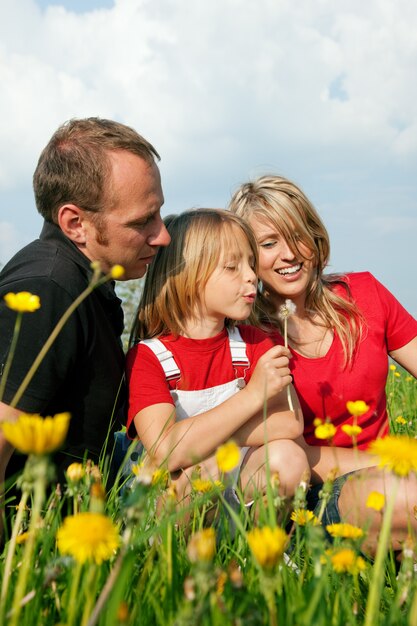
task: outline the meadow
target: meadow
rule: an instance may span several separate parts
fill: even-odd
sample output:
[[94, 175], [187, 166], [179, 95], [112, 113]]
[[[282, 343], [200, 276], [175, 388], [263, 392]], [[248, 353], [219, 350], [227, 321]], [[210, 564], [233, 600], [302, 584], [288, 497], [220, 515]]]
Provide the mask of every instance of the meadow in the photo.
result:
[[[232, 441], [219, 448], [216, 455], [222, 481], [203, 481], [197, 472], [192, 478], [190, 498], [181, 504], [167, 470], [139, 460], [126, 472], [123, 461], [111, 486], [108, 463], [72, 463], [63, 482], [58, 484], [51, 454], [63, 444], [71, 417], [64, 413], [46, 418], [22, 415], [15, 423], [1, 423], [3, 434], [16, 449], [28, 456], [24, 470], [16, 479], [20, 503], [16, 506], [6, 491], [4, 503], [8, 518], [0, 558], [0, 625], [15, 626], [163, 626], [209, 625], [360, 626], [417, 625], [416, 541], [411, 529], [399, 555], [390, 549], [390, 530], [395, 494], [374, 493], [366, 505], [381, 517], [381, 528], [375, 560], [369, 559], [363, 549], [368, 530], [344, 523], [327, 527], [322, 523], [323, 506], [316, 516], [306, 508], [306, 481], [300, 484], [292, 502], [280, 496], [279, 475], [271, 475], [266, 495], [258, 494], [251, 507], [244, 507], [242, 495], [237, 489], [238, 500], [230, 498], [230, 474], [240, 454]], [[392, 363], [386, 385], [392, 434], [374, 459], [381, 472], [391, 471], [401, 477], [417, 471], [417, 381]], [[22, 314], [39, 308], [38, 296], [11, 294], [9, 306], [17, 311], [16, 338]], [[331, 493], [334, 477], [332, 473], [323, 485], [322, 496], [324, 504]], [[360, 415], [365, 402], [355, 399], [348, 408], [353, 415]], [[13, 355], [11, 348], [0, 385], [0, 399]], [[42, 358], [42, 351], [16, 395], [21, 393]], [[331, 446], [332, 422], [320, 425]], [[92, 283], [81, 298], [87, 297], [91, 290], [109, 275]], [[412, 514], [417, 517], [417, 503], [411, 505]], [[353, 446], [357, 433], [351, 432]], [[51, 337], [60, 331], [60, 322]]]
[[[271, 477], [271, 486], [265, 498], [258, 498], [250, 510], [230, 505], [224, 497], [228, 479], [225, 471], [223, 483], [209, 483], [195, 476], [191, 501], [180, 510], [167, 473], [160, 469], [139, 464], [133, 468], [130, 483], [120, 474], [112, 488], [106, 491], [106, 467], [72, 464], [67, 473], [67, 481], [48, 495], [47, 485], [55, 470], [48, 457], [49, 447], [56, 445], [64, 432], [66, 416], [54, 416], [54, 441], [45, 438], [41, 427], [35, 432], [36, 451], [32, 450], [20, 481], [21, 505], [11, 512], [12, 522], [1, 556], [0, 623], [12, 626], [59, 625], [75, 626], [158, 625], [238, 625], [279, 624], [287, 626], [318, 625], [389, 625], [417, 623], [417, 583], [414, 571], [415, 539], [412, 535], [404, 546], [400, 564], [385, 546], [379, 563], [369, 560], [360, 552], [367, 530], [348, 526], [339, 529], [331, 541], [319, 520], [307, 513], [305, 506], [305, 486], [301, 485], [287, 514], [284, 500], [278, 494], [280, 477]], [[417, 381], [392, 364], [387, 385], [392, 430], [414, 442], [417, 399]], [[29, 445], [23, 422], [13, 434], [18, 445]], [[223, 451], [222, 462], [226, 471], [233, 462], [233, 446]], [[389, 531], [389, 505], [387, 501], [379, 513]], [[216, 520], [208, 524], [208, 516]], [[331, 488], [331, 476], [326, 487]]]

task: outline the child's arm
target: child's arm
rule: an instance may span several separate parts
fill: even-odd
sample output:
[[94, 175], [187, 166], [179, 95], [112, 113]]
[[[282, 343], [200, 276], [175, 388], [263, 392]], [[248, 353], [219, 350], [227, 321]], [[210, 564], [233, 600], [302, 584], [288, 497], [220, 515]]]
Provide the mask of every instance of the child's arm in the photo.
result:
[[260, 358], [246, 387], [218, 406], [206, 412], [178, 422], [172, 404], [162, 403], [151, 405], [139, 411], [134, 418], [136, 430], [148, 453], [153, 456], [158, 465], [165, 463], [170, 471], [186, 468], [213, 454], [216, 448], [234, 435], [238, 429], [255, 415], [260, 414], [265, 401], [276, 396], [290, 383], [291, 379], [288, 363], [289, 351], [282, 346], [274, 346]]
[[281, 439], [296, 439], [302, 436], [304, 427], [303, 415], [296, 392], [291, 385], [291, 394], [294, 411], [290, 410], [286, 393], [282, 392], [278, 394], [262, 407], [262, 410], [240, 427], [233, 436], [236, 442], [241, 446], [257, 447], [274, 440]]

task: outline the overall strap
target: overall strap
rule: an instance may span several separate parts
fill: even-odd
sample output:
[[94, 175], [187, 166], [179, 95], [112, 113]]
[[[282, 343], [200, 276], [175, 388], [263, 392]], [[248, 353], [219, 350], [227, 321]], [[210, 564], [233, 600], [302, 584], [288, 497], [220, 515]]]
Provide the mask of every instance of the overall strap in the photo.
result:
[[[141, 343], [149, 347], [158, 359], [164, 371], [167, 381], [181, 376], [180, 371], [172, 354], [159, 339], [155, 338], [142, 340]], [[246, 353], [246, 345], [242, 338], [238, 328], [236, 327], [232, 329], [228, 329], [229, 343], [233, 366], [239, 365], [248, 367], [250, 363]]]
[[176, 363], [172, 353], [168, 350], [160, 340], [155, 338], [147, 339], [141, 341], [141, 343], [149, 347], [158, 359], [164, 371], [167, 380], [180, 377], [180, 371]]
[[233, 328], [228, 328], [229, 342], [232, 360], [233, 365], [240, 365], [249, 366], [250, 364], [249, 360], [246, 353], [246, 344], [243, 340], [239, 330], [236, 326]]

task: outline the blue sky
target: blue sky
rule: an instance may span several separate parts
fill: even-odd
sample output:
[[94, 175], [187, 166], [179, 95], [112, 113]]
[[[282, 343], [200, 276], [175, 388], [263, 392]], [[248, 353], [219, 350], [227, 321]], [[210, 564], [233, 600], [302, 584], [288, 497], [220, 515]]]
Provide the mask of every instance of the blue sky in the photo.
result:
[[154, 144], [161, 155], [161, 170], [166, 201], [164, 213], [178, 212], [194, 206], [226, 206], [232, 192], [242, 182], [259, 174], [275, 172], [295, 180], [313, 201], [329, 229], [332, 243], [331, 271], [372, 271], [417, 317], [417, 291], [413, 273], [417, 267], [417, 80], [417, 3], [413, 0], [304, 0], [209, 0], [65, 0], [3, 0], [0, 6], [0, 79], [2, 84], [0, 138], [0, 263], [4, 263], [17, 249], [37, 236], [42, 224], [34, 206], [31, 187], [32, 174], [40, 152], [54, 130], [68, 118], [95, 115], [114, 118], [135, 127]]
[[80, 14], [89, 12], [96, 9], [111, 8], [114, 6], [114, 0], [54, 0], [50, 1], [46, 0], [36, 0], [36, 4], [42, 9], [46, 9], [51, 6], [59, 6], [63, 7], [68, 11]]

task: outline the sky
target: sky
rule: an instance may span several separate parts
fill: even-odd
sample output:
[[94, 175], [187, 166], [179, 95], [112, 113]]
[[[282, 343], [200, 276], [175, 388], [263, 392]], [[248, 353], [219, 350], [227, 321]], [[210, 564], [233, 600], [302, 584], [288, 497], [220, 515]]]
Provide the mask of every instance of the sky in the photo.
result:
[[417, 2], [411, 0], [164, 0], [1, 0], [0, 7], [0, 263], [4, 264], [18, 249], [38, 236], [43, 223], [35, 208], [31, 184], [39, 153], [58, 126], [70, 117], [106, 116], [132, 126], [154, 145], [162, 157], [160, 164], [165, 198], [164, 215], [193, 207], [226, 207], [234, 190], [243, 182], [268, 172], [285, 176], [298, 183], [314, 203], [329, 230], [332, 248], [329, 271], [372, 271], [417, 318], [417, 290], [413, 273], [417, 268]]

